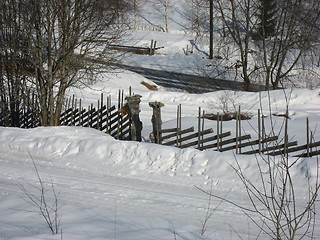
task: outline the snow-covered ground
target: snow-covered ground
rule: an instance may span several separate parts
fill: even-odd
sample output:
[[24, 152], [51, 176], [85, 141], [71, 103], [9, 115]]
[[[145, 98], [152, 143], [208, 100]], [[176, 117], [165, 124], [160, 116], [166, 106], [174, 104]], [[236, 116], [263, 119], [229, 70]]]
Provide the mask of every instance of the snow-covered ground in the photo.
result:
[[[207, 224], [205, 234], [201, 236], [202, 223], [205, 219], [210, 197], [197, 189], [196, 186], [220, 196], [225, 197], [246, 207], [250, 207], [244, 188], [229, 164], [235, 164], [233, 152], [220, 153], [212, 150], [202, 151], [191, 148], [181, 150], [173, 147], [151, 144], [148, 138], [152, 128], [150, 119], [152, 112], [147, 102], [158, 100], [166, 104], [162, 109], [164, 126], [174, 126], [177, 104], [182, 103], [182, 124], [188, 126], [196, 126], [198, 106], [215, 113], [219, 110], [219, 102], [222, 96], [228, 95], [236, 96], [237, 104], [241, 104], [243, 111], [250, 111], [254, 118], [243, 122], [242, 126], [249, 133], [256, 134], [254, 129], [257, 124], [257, 109], [263, 107], [265, 115], [269, 115], [268, 101], [270, 96], [271, 112], [281, 113], [285, 111], [285, 92], [290, 98], [290, 135], [301, 144], [305, 144], [305, 125], [306, 117], [310, 118], [310, 127], [314, 130], [316, 140], [320, 139], [317, 127], [320, 114], [320, 90], [299, 89], [266, 93], [227, 92], [223, 91], [198, 95], [181, 92], [171, 92], [164, 89], [157, 91], [149, 91], [139, 83], [145, 78], [129, 72], [122, 72], [115, 75], [110, 75], [90, 89], [73, 89], [69, 94], [75, 93], [78, 97], [82, 96], [87, 103], [98, 100], [101, 91], [116, 98], [117, 90], [131, 85], [135, 93], [142, 95], [141, 112], [141, 119], [144, 125], [143, 133], [144, 141], [140, 143], [116, 140], [105, 134], [93, 129], [77, 127], [53, 127], [30, 129], [0, 128], [0, 166], [1, 170], [0, 183], [0, 239], [61, 239], [61, 234], [53, 236], [35, 207], [30, 204], [22, 189], [26, 189], [29, 193], [37, 194], [39, 185], [33, 164], [33, 160], [47, 189], [48, 201], [52, 201], [52, 195], [50, 191], [51, 180], [55, 190], [59, 195], [59, 213], [61, 217], [60, 227], [63, 239], [256, 239], [259, 231], [243, 212], [234, 206], [213, 198], [210, 203], [210, 211], [214, 212]], [[303, 203], [308, 196], [305, 187], [308, 176], [314, 183], [316, 175], [316, 157], [299, 160], [299, 164], [292, 170], [296, 183], [299, 204]], [[251, 180], [259, 183], [259, 176], [254, 156], [237, 155], [237, 159]], [[235, 121], [224, 123], [224, 129], [234, 130]], [[320, 237], [320, 228], [318, 222], [315, 229], [316, 239]], [[273, 117], [276, 126], [280, 125], [284, 119]], [[215, 122], [207, 121], [206, 126], [215, 128]], [[268, 236], [260, 235], [259, 239], [268, 239]], [[257, 216], [251, 215], [257, 220]]]
[[[32, 129], [0, 128], [0, 240], [56, 240], [60, 239], [77, 240], [128, 239], [132, 240], [175, 239], [267, 239], [252, 222], [240, 209], [216, 198], [211, 199], [197, 188], [209, 191], [247, 208], [251, 207], [245, 190], [231, 166], [235, 164], [235, 156], [233, 152], [220, 153], [213, 150], [199, 151], [192, 148], [182, 149], [150, 143], [149, 136], [152, 130], [151, 120], [152, 110], [147, 103], [154, 101], [163, 101], [162, 118], [164, 127], [175, 127], [177, 106], [182, 104], [182, 127], [197, 126], [198, 106], [209, 113], [221, 112], [222, 99], [228, 99], [228, 107], [241, 104], [241, 111], [250, 113], [253, 117], [247, 121], [242, 121], [243, 131], [251, 134], [253, 138], [257, 138], [257, 110], [261, 109], [265, 117], [267, 132], [274, 126], [276, 132], [280, 131], [283, 121], [281, 117], [271, 117], [273, 113], [285, 113], [289, 101], [289, 138], [297, 141], [303, 145], [306, 141], [306, 117], [310, 118], [310, 127], [316, 140], [320, 140], [319, 126], [320, 112], [320, 89], [309, 90], [305, 89], [281, 90], [258, 93], [224, 91], [202, 94], [189, 94], [185, 92], [174, 92], [159, 87], [159, 91], [150, 91], [139, 83], [148, 80], [137, 74], [122, 70], [115, 74], [101, 76], [100, 81], [90, 88], [82, 89], [73, 88], [67, 93], [83, 99], [83, 105], [97, 102], [102, 92], [116, 100], [119, 89], [127, 90], [130, 85], [134, 93], [142, 95], [140, 119], [143, 123], [143, 142], [119, 141], [95, 129], [76, 127], [46, 127]], [[149, 46], [151, 40], [157, 40], [159, 46], [165, 46], [155, 56], [133, 55], [124, 60], [126, 64], [191, 73], [198, 73], [206, 62], [205, 45], [199, 47], [192, 56], [183, 53], [192, 38], [184, 33], [178, 26], [184, 23], [182, 19], [175, 19], [169, 26], [169, 33], [157, 32], [149, 32], [143, 29], [130, 36], [127, 42], [141, 46]], [[33, 162], [36, 166], [46, 189], [45, 194], [50, 205], [53, 201], [52, 184], [58, 196], [60, 223], [58, 235], [52, 235], [44, 220], [22, 190], [39, 198], [39, 183]], [[292, 170], [297, 196], [297, 208], [301, 207], [308, 197], [306, 186], [308, 180], [315, 184], [317, 173], [317, 157], [301, 158]], [[260, 188], [260, 176], [255, 160], [261, 160], [259, 156], [235, 155], [248, 178]], [[320, 239], [320, 217], [316, 214], [315, 239]], [[152, 18], [153, 13], [145, 17], [156, 25], [164, 25], [158, 11], [157, 21]], [[235, 121], [230, 121], [223, 124], [225, 130], [235, 132]], [[206, 231], [200, 235], [207, 213], [212, 214], [206, 225]], [[205, 127], [216, 129], [216, 122], [205, 120]], [[253, 213], [252, 220], [261, 221]], [[176, 0], [171, 2], [176, 6], [180, 1]], [[318, 214], [320, 209], [316, 204]]]

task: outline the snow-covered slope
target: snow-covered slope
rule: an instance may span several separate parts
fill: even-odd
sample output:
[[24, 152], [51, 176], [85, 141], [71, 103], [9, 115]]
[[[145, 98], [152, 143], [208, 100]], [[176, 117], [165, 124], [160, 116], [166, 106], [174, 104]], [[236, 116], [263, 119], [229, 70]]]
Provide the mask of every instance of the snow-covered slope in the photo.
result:
[[[257, 119], [256, 110], [262, 107], [265, 111], [265, 115], [269, 115], [268, 101], [271, 103], [271, 112], [285, 112], [285, 92], [290, 98], [290, 118], [289, 123], [292, 136], [302, 144], [305, 142], [305, 117], [310, 117], [310, 126], [314, 131], [316, 140], [320, 139], [317, 124], [320, 115], [319, 102], [319, 89], [311, 90], [276, 91], [269, 93], [237, 93], [224, 91], [199, 95], [167, 91], [163, 89], [156, 91], [149, 91], [139, 83], [145, 78], [125, 72], [105, 78], [91, 89], [75, 89], [71, 92], [83, 97], [86, 103], [98, 99], [101, 91], [116, 97], [117, 88], [133, 85], [133, 91], [142, 95], [141, 118], [144, 124], [144, 141], [140, 143], [136, 142], [118, 141], [103, 133], [93, 129], [77, 127], [53, 127], [29, 129], [0, 128], [0, 238], [5, 239], [61, 239], [61, 235], [63, 239], [240, 239], [255, 239], [260, 233], [239, 208], [214, 198], [209, 201], [209, 197], [197, 189], [196, 186], [220, 196], [225, 197], [246, 207], [250, 207], [245, 191], [236, 174], [229, 165], [235, 165], [235, 158], [232, 152], [221, 153], [210, 150], [200, 152], [192, 148], [184, 149], [156, 145], [149, 142], [148, 137], [151, 130], [151, 109], [148, 105], [149, 101], [162, 101], [166, 106], [162, 108], [164, 126], [174, 126], [177, 104], [182, 103], [182, 123], [187, 126], [196, 126], [198, 105], [211, 112], [220, 111], [218, 103], [223, 95], [236, 94], [238, 102], [244, 111], [251, 111], [254, 116], [251, 120], [243, 122], [243, 127], [254, 135]], [[34, 206], [28, 200], [22, 189], [26, 189], [31, 194], [39, 194], [37, 176], [32, 162], [36, 164], [39, 173], [47, 188], [48, 202], [52, 201], [51, 180], [59, 198], [62, 234], [53, 236]], [[304, 203], [308, 195], [305, 186], [308, 179], [315, 182], [317, 157], [300, 160], [292, 171], [298, 195], [298, 206]], [[255, 156], [245, 156], [237, 155], [236, 158], [240, 163], [248, 178], [259, 185], [259, 177]], [[201, 236], [202, 223], [205, 219], [209, 202], [212, 215], [207, 224], [205, 234]], [[234, 120], [224, 124], [225, 129], [234, 129]], [[281, 117], [272, 119], [276, 125], [282, 123]], [[207, 121], [206, 126], [215, 128], [215, 122]], [[320, 237], [320, 228], [316, 224], [315, 235]], [[268, 239], [268, 236], [260, 235], [260, 239]], [[258, 216], [252, 215], [253, 219], [258, 220]]]
[[[162, 88], [157, 91], [150, 91], [139, 83], [148, 79], [128, 71], [119, 70], [116, 74], [103, 75], [98, 83], [90, 88], [82, 89], [73, 88], [67, 93], [83, 99], [83, 105], [96, 103], [102, 92], [116, 100], [119, 89], [126, 91], [130, 85], [134, 93], [142, 95], [140, 119], [143, 123], [143, 142], [118, 141], [103, 133], [93, 129], [77, 127], [44, 127], [32, 129], [0, 128], [0, 240], [56, 240], [60, 239], [77, 240], [128, 239], [132, 240], [177, 239], [271, 239], [264, 235], [259, 235], [260, 231], [239, 208], [215, 198], [210, 198], [196, 187], [228, 199], [244, 207], [251, 207], [244, 188], [232, 168], [237, 160], [247, 177], [260, 188], [261, 184], [257, 163], [263, 163], [259, 156], [236, 155], [232, 152], [221, 153], [211, 150], [199, 151], [192, 148], [184, 149], [157, 145], [150, 143], [149, 136], [152, 130], [151, 119], [152, 111], [148, 104], [152, 101], [161, 101], [166, 105], [162, 109], [163, 127], [175, 127], [177, 105], [182, 104], [182, 127], [197, 126], [198, 106], [209, 113], [221, 112], [222, 99], [228, 99], [228, 106], [232, 109], [232, 104], [241, 105], [241, 112], [248, 112], [253, 116], [251, 120], [242, 122], [243, 129], [255, 138], [257, 134], [257, 110], [262, 109], [268, 132], [273, 127], [276, 132], [280, 132], [284, 119], [279, 117], [270, 117], [274, 113], [284, 113], [289, 102], [289, 137], [304, 145], [306, 141], [306, 117], [310, 118], [310, 127], [316, 140], [320, 140], [319, 126], [320, 112], [320, 89], [309, 90], [305, 89], [281, 90], [258, 93], [223, 91], [198, 95], [181, 92], [172, 92]], [[174, 10], [178, 17], [170, 17], [169, 33], [150, 31], [141, 25], [140, 30], [132, 31], [126, 42], [139, 46], [149, 46], [151, 40], [157, 40], [157, 45], [162, 47], [155, 56], [133, 55], [124, 60], [126, 64], [190, 73], [198, 73], [206, 62], [207, 43], [200, 44], [194, 51], [194, 55], [186, 55], [185, 51], [194, 39], [183, 32], [184, 24], [182, 14]], [[58, 235], [52, 235], [39, 212], [30, 202], [23, 190], [35, 197], [39, 197], [39, 183], [33, 163], [35, 164], [46, 189], [45, 194], [49, 204], [54, 203], [52, 185], [58, 194], [59, 212], [61, 221]], [[317, 157], [299, 160], [292, 170], [297, 196], [297, 208], [302, 207], [308, 197], [307, 181], [314, 183], [317, 177]], [[146, 1], [145, 9], [160, 8], [157, 13], [150, 11], [144, 17], [154, 25], [164, 26], [160, 6], [156, 6], [152, 1]], [[236, 122], [230, 121], [223, 124], [224, 129], [234, 132]], [[315, 239], [320, 239], [319, 216], [316, 214]], [[201, 236], [202, 227], [208, 213], [212, 215], [206, 225], [206, 232]], [[205, 120], [205, 127], [216, 129], [216, 122]], [[176, 9], [183, 1], [170, 1]], [[251, 218], [258, 221], [259, 217], [253, 214]], [[316, 204], [316, 212], [320, 210]]]

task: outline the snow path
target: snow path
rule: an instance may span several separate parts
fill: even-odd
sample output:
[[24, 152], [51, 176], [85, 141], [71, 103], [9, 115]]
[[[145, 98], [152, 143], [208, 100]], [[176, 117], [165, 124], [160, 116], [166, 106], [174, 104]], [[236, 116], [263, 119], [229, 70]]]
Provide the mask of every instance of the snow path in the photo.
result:
[[[192, 225], [200, 231], [201, 227], [201, 223], [204, 219], [208, 203], [208, 196], [202, 193], [193, 186], [156, 181], [149, 179], [128, 178], [121, 176], [115, 176], [92, 173], [85, 170], [80, 170], [62, 167], [55, 163], [55, 159], [51, 157], [33, 156], [41, 177], [49, 187], [51, 177], [56, 190], [59, 194], [63, 205], [77, 206], [79, 208], [101, 208], [105, 211], [113, 214], [116, 208], [120, 215], [122, 213], [150, 218], [157, 217], [155, 218], [166, 219], [174, 225], [182, 222], [188, 225]], [[29, 153], [7, 149], [0, 149], [0, 161], [1, 165], [6, 171], [1, 174], [0, 181], [0, 191], [3, 193], [18, 195], [25, 198], [23, 195], [20, 184], [33, 193], [37, 184], [36, 174], [31, 161]], [[219, 215], [223, 215], [223, 219], [228, 219], [228, 217], [237, 218], [238, 226], [240, 227], [237, 231], [241, 232], [241, 224], [243, 221], [247, 221], [245, 217], [241, 211], [230, 205], [222, 204], [224, 206], [216, 210], [215, 215], [219, 220]], [[208, 224], [208, 228], [216, 228], [218, 224], [220, 229], [229, 228], [224, 221], [213, 221]], [[220, 191], [218, 188], [213, 188], [216, 194], [225, 194], [225, 190]], [[219, 205], [219, 200], [212, 199], [211, 206]], [[235, 189], [232, 190], [238, 197], [242, 195]]]

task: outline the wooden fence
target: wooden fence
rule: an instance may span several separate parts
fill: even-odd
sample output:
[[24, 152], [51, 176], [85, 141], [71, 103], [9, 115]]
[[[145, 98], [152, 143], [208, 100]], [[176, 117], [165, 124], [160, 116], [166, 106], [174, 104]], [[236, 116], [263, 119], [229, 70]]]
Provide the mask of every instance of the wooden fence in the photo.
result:
[[[181, 148], [193, 147], [200, 150], [212, 149], [220, 152], [229, 151], [233, 151], [237, 154], [265, 154], [273, 156], [286, 154], [298, 157], [311, 157], [316, 155], [320, 155], [320, 141], [315, 141], [313, 132], [310, 130], [308, 118], [306, 122], [306, 143], [299, 145], [297, 141], [288, 141], [288, 136], [278, 136], [265, 134], [264, 118], [261, 118], [260, 110], [258, 110], [258, 122], [257, 137], [253, 140], [251, 134], [242, 134], [241, 118], [241, 113], [240, 108], [235, 117], [236, 123], [234, 137], [230, 131], [225, 131], [223, 127], [224, 117], [218, 115], [216, 118], [216, 129], [210, 128], [205, 128], [204, 120], [206, 115], [204, 111], [199, 108], [197, 129], [193, 126], [184, 129], [182, 128], [181, 105], [178, 106], [177, 111], [176, 127], [165, 129], [162, 128], [161, 114], [161, 109], [165, 105], [159, 102], [150, 102], [149, 104], [153, 111], [152, 121], [153, 127], [153, 131], [151, 135], [151, 139], [154, 143]], [[125, 100], [128, 102], [124, 105], [124, 91], [119, 91], [117, 106], [111, 104], [111, 96], [105, 97], [102, 93], [96, 105], [92, 104], [84, 108], [82, 101], [77, 99], [73, 96], [68, 99], [62, 112], [60, 119], [60, 125], [69, 126], [80, 126], [94, 128], [109, 134], [117, 139], [126, 140], [134, 140], [141, 141], [141, 134], [142, 124], [139, 119], [139, 111], [140, 95], [131, 95], [131, 89], [129, 89], [129, 93]], [[9, 126], [8, 123], [14, 122], [14, 127], [31, 128], [39, 126], [40, 122], [34, 109], [30, 103], [24, 105], [16, 114], [5, 114], [2, 112], [0, 116], [0, 126]], [[121, 111], [125, 106], [129, 108], [129, 114], [121, 114]]]
[[74, 96], [70, 97], [67, 101], [66, 106], [60, 118], [60, 125], [65, 126], [80, 126], [94, 128], [109, 134], [115, 138], [118, 139], [126, 140], [130, 139], [131, 133], [131, 120], [129, 119], [129, 115], [123, 116], [119, 113], [119, 109], [124, 106], [123, 99], [123, 91], [119, 91], [118, 107], [111, 105], [111, 96], [106, 97], [106, 103], [105, 101], [103, 93], [95, 106], [91, 104], [87, 107], [83, 106], [81, 99], [79, 100], [75, 99]]
[[[95, 106], [93, 103], [86, 107], [83, 106], [82, 101], [77, 99], [73, 96], [67, 99], [64, 108], [60, 117], [60, 126], [80, 126], [94, 128], [109, 134], [115, 138], [125, 140], [131, 139], [131, 128], [132, 122], [129, 115], [122, 116], [118, 110], [124, 106], [124, 92], [119, 90], [118, 99], [118, 106], [112, 105], [110, 96], [106, 96], [106, 102], [103, 93]], [[0, 117], [0, 126], [11, 126], [23, 128], [32, 128], [40, 126], [39, 116], [35, 113], [38, 112], [28, 104], [22, 104], [18, 113], [13, 115], [9, 110], [8, 113], [1, 112]], [[131, 94], [131, 89], [129, 92], [129, 97]], [[13, 122], [13, 116], [15, 119]]]
[[241, 117], [241, 113], [240, 108], [235, 118], [236, 122], [235, 131], [235, 136], [230, 136], [232, 135], [230, 131], [223, 131], [223, 116], [217, 116], [216, 125], [216, 132], [211, 128], [204, 129], [205, 112], [199, 108], [198, 121], [198, 126], [196, 132], [194, 126], [183, 129], [181, 127], [181, 105], [178, 106], [177, 113], [177, 123], [175, 128], [163, 129], [161, 127], [161, 109], [164, 105], [158, 102], [154, 102], [149, 104], [153, 109], [153, 129], [152, 138], [153, 142], [164, 145], [174, 146], [180, 148], [194, 147], [200, 150], [213, 149], [220, 152], [229, 151], [233, 151], [238, 154], [264, 154], [273, 156], [287, 154], [298, 157], [311, 157], [320, 154], [318, 147], [320, 147], [320, 141], [315, 141], [313, 134], [309, 126], [309, 122], [307, 118], [306, 144], [298, 145], [298, 141], [288, 141], [288, 136], [287, 135], [283, 137], [272, 135], [267, 135], [265, 131], [264, 118], [261, 118], [260, 110], [258, 110], [258, 135], [256, 139], [252, 139], [251, 134], [242, 134]]
[[[150, 45], [150, 47], [140, 47], [136, 46], [122, 45], [112, 44], [108, 45], [109, 48], [113, 50], [125, 52], [129, 52], [137, 54], [150, 55], [154, 55], [156, 50], [158, 50], [165, 47], [157, 47], [157, 41], [151, 40]], [[100, 39], [98, 40], [90, 40], [90, 42], [101, 42], [101, 43], [105, 42], [109, 42], [111, 40], [105, 39]]]
[[21, 97], [19, 104], [17, 103], [10, 103], [9, 99], [0, 101], [0, 126], [13, 127], [30, 128], [39, 127], [40, 123], [37, 112], [39, 112], [37, 99], [34, 94], [29, 91], [25, 97]]

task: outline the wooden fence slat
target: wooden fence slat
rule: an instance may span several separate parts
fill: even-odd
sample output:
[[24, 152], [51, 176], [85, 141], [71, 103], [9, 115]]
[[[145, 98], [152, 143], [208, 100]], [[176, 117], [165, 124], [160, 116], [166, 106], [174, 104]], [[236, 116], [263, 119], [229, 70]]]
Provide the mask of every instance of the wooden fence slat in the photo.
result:
[[[224, 147], [224, 148], [221, 146], [232, 143], [239, 141], [246, 140], [251, 138], [251, 136], [252, 135], [248, 134], [246, 135], [245, 135], [229, 139], [220, 142], [220, 146], [219, 151], [221, 152], [229, 150], [228, 147]], [[235, 145], [231, 145], [232, 149], [236, 149], [237, 146]]]
[[285, 148], [285, 147], [289, 147], [298, 145], [298, 142], [296, 141], [292, 141], [294, 142], [288, 142], [287, 144], [283, 144], [272, 146], [267, 147], [263, 149], [262, 148], [262, 152], [267, 152], [275, 150], [279, 150]]
[[[215, 143], [204, 146], [200, 148], [199, 149], [199, 150], [203, 150], [213, 148], [215, 148], [219, 146], [222, 147], [224, 145], [232, 143], [236, 141], [238, 139], [236, 138], [231, 138], [223, 141], [222, 138], [223, 140], [223, 134], [219, 134], [221, 135], [218, 135], [218, 139], [216, 140], [219, 140]], [[248, 135], [245, 135], [241, 137], [238, 137], [239, 140], [243, 140], [252, 138], [251, 137], [249, 133]], [[231, 133], [230, 134], [231, 136]]]
[[[213, 131], [211, 128], [203, 131], [198, 132], [200, 133], [197, 132], [187, 136], [167, 142], [163, 143], [163, 145], [172, 145], [177, 142], [180, 143], [184, 141], [191, 140], [189, 139], [195, 138], [197, 137], [198, 139], [198, 134], [203, 135], [208, 134], [213, 132]], [[182, 132], [177, 132], [180, 133]]]
[[180, 131], [179, 128], [177, 132], [163, 136], [160, 139], [160, 141], [174, 137], [176, 137], [179, 133], [180, 135], [185, 134], [191, 132], [195, 131], [194, 130], [194, 127], [191, 127]]
[[[129, 118], [127, 114], [122, 120], [119, 120], [119, 123], [120, 125], [125, 123], [125, 122], [129, 120]], [[113, 132], [118, 126], [118, 124], [113, 125], [115, 126], [110, 127], [109, 132]], [[116, 119], [117, 121], [114, 122], [118, 123], [118, 120], [119, 119]]]
[[[225, 152], [226, 151], [231, 150], [237, 147], [239, 148], [248, 147], [246, 146], [251, 146], [259, 144], [260, 141], [258, 140], [255, 140], [246, 142], [242, 143], [237, 144], [239, 145], [234, 145], [223, 148]], [[261, 140], [261, 143], [265, 143], [277, 140], [278, 138], [278, 136], [275, 136], [271, 137], [265, 138]], [[239, 141], [241, 140], [240, 138]], [[258, 150], [259, 152], [259, 149]]]
[[311, 151], [304, 153], [299, 154], [294, 156], [295, 157], [310, 157], [318, 155], [320, 155], [320, 150], [314, 150], [316, 151]]
[[[216, 140], [218, 139], [218, 136], [216, 135], [214, 136], [213, 136], [201, 139], [200, 142], [201, 144]], [[181, 145], [180, 148], [185, 148], [193, 146], [198, 145], [198, 140], [191, 142]], [[226, 132], [222, 134], [221, 133], [219, 137], [221, 138], [226, 137], [232, 134], [230, 133], [232, 132]], [[201, 146], [196, 149], [200, 149], [202, 148]]]
[[285, 152], [287, 153], [294, 152], [302, 150], [306, 150], [308, 147], [311, 148], [320, 146], [320, 141], [312, 143], [299, 146], [293, 148], [289, 148], [284, 150], [284, 149], [279, 151], [271, 152], [273, 153], [268, 153], [268, 155], [274, 156], [283, 154]]

